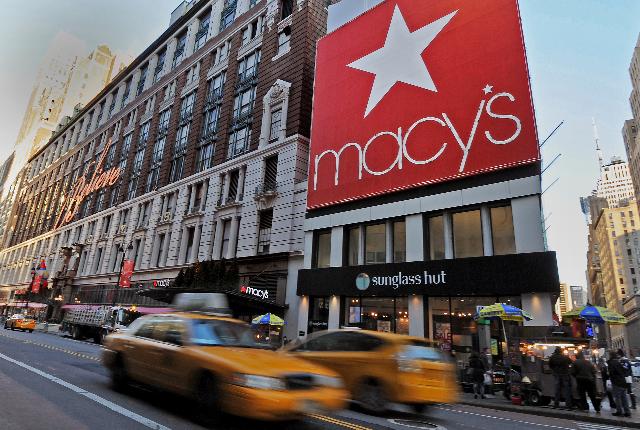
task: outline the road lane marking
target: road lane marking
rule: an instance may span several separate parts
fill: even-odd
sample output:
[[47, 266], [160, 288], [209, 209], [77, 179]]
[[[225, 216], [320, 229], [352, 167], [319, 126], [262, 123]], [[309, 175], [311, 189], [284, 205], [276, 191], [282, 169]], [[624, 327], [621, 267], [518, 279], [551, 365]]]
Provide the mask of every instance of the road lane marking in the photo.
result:
[[388, 419], [387, 421], [392, 424], [404, 427], [419, 429], [426, 430], [424, 429], [433, 430], [447, 430], [445, 427], [425, 421], [412, 420], [404, 419]]
[[538, 423], [509, 418], [483, 414], [473, 412], [450, 408], [442, 407], [437, 407], [433, 409], [438, 409], [450, 412], [454, 412], [469, 415], [485, 418], [493, 419], [497, 420], [517, 423], [548, 428], [562, 430], [575, 430], [574, 428]]
[[0, 358], [23, 368], [48, 380], [64, 387], [101, 405], [117, 413], [141, 424], [149, 428], [156, 430], [171, 430], [171, 429], [156, 422], [118, 405], [108, 400], [61, 379], [55, 376], [40, 370], [29, 365], [0, 353]]
[[337, 425], [353, 430], [373, 430], [367, 427], [361, 426], [357, 424], [322, 415], [312, 414], [308, 414], [309, 417], [319, 420]]
[[100, 361], [99, 357], [92, 356], [82, 353], [63, 348], [58, 347], [51, 345], [43, 343], [35, 342], [27, 339], [23, 339], [5, 334], [1, 333], [0, 332], [0, 336], [14, 340], [33, 345], [45, 348], [52, 350], [61, 352], [72, 355], [89, 360], [96, 361]]

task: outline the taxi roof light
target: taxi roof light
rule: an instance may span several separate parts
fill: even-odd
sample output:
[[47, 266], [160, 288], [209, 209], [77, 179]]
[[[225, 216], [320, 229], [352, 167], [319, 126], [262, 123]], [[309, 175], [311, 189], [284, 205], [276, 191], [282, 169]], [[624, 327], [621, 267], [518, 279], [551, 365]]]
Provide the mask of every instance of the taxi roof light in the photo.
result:
[[175, 310], [187, 312], [200, 312], [218, 316], [231, 316], [232, 314], [228, 303], [228, 299], [226, 295], [222, 293], [180, 293], [175, 296], [173, 303]]

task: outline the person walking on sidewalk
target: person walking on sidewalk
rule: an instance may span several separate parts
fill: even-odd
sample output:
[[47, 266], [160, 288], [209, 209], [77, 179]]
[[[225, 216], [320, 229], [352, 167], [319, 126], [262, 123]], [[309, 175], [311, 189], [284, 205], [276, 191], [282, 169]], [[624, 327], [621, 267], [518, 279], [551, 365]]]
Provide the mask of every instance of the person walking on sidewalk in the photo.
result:
[[583, 352], [578, 352], [576, 359], [573, 363], [572, 368], [572, 375], [576, 378], [578, 395], [578, 405], [582, 410], [589, 411], [589, 406], [587, 400], [587, 394], [590, 399], [597, 414], [600, 414], [600, 401], [596, 395], [596, 387], [595, 383], [596, 369], [594, 365], [585, 359]]
[[623, 367], [624, 367], [628, 374], [626, 378], [627, 382], [627, 392], [629, 395], [631, 402], [631, 409], [636, 409], [636, 397], [633, 391], [632, 382], [633, 384], [632, 374], [632, 368], [630, 360], [625, 356], [623, 349], [618, 349], [618, 355], [621, 363]]
[[616, 405], [612, 393], [612, 388], [608, 386], [607, 381], [610, 380], [607, 363], [604, 357], [600, 357], [598, 361], [598, 368], [601, 373], [603, 388], [606, 393], [609, 403], [610, 409], [615, 409]]
[[487, 369], [483, 361], [479, 357], [475, 352], [471, 354], [469, 361], [469, 368], [472, 369], [471, 376], [473, 384], [474, 394], [474, 398], [477, 399], [479, 394], [483, 400], [485, 399], [484, 390], [484, 376]]
[[610, 358], [608, 362], [609, 374], [611, 381], [613, 394], [616, 405], [616, 412], [611, 415], [630, 417], [630, 413], [629, 404], [627, 396], [627, 384], [626, 380], [627, 372], [621, 363], [616, 351], [610, 351]]
[[562, 353], [562, 349], [560, 347], [556, 347], [549, 360], [549, 366], [553, 373], [555, 381], [555, 388], [554, 407], [558, 409], [559, 405], [560, 399], [564, 397], [566, 407], [570, 409], [572, 408], [572, 391], [570, 371], [571, 360]]

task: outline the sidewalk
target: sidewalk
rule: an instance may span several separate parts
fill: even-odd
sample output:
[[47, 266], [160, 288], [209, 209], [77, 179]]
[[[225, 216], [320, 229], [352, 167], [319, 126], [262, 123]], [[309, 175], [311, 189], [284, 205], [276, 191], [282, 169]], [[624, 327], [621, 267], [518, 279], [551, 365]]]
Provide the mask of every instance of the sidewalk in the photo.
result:
[[634, 428], [640, 429], [640, 409], [631, 411], [633, 415], [629, 418], [619, 418], [611, 415], [612, 411], [606, 398], [602, 400], [601, 410], [601, 414], [598, 416], [592, 408], [589, 412], [574, 410], [568, 410], [560, 408], [556, 409], [551, 406], [538, 407], [514, 405], [503, 397], [501, 392], [495, 396], [489, 396], [488, 394], [486, 399], [474, 399], [473, 394], [469, 393], [462, 393], [460, 403], [466, 405], [487, 408], [504, 411], [522, 413], [570, 420], [612, 425], [623, 427]]

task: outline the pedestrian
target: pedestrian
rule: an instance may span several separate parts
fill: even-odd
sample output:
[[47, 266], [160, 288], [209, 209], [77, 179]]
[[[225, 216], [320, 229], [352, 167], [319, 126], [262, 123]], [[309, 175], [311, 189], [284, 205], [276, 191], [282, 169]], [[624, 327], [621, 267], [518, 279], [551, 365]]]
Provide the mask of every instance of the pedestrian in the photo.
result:
[[626, 378], [627, 382], [627, 392], [629, 395], [631, 402], [631, 409], [636, 409], [636, 397], [633, 392], [632, 385], [633, 381], [632, 377], [633, 373], [632, 372], [632, 368], [630, 360], [625, 356], [623, 349], [618, 349], [617, 353], [618, 353], [619, 358], [622, 365], [624, 367], [628, 374]]
[[621, 363], [618, 355], [616, 351], [610, 351], [610, 357], [608, 363], [609, 374], [611, 382], [613, 394], [616, 405], [616, 412], [611, 415], [630, 417], [630, 413], [629, 404], [627, 396], [627, 383], [625, 377], [627, 376], [627, 372]]
[[598, 368], [601, 373], [603, 388], [606, 393], [609, 403], [610, 409], [615, 409], [616, 405], [612, 394], [612, 390], [606, 382], [610, 380], [607, 363], [604, 357], [600, 357], [598, 361]]
[[484, 388], [484, 376], [487, 369], [484, 363], [480, 358], [476, 352], [471, 354], [469, 361], [469, 369], [472, 369], [470, 373], [471, 378], [473, 383], [474, 394], [474, 398], [477, 399], [479, 394], [483, 400], [485, 399]]
[[582, 410], [589, 411], [589, 406], [587, 400], [587, 394], [590, 399], [597, 414], [600, 414], [600, 401], [596, 395], [596, 387], [595, 383], [596, 369], [594, 365], [585, 359], [583, 352], [580, 351], [576, 356], [576, 360], [573, 362], [572, 369], [572, 374], [576, 379], [578, 395], [579, 395], [578, 401], [578, 405]]
[[564, 399], [566, 408], [572, 409], [572, 390], [570, 373], [569, 369], [572, 361], [565, 355], [563, 353], [561, 347], [556, 347], [549, 360], [549, 366], [553, 373], [555, 381], [555, 388], [554, 407], [558, 409], [559, 405], [560, 399]]
[[492, 368], [492, 356], [490, 352], [489, 348], [484, 348], [482, 354], [480, 355], [480, 359], [482, 360], [484, 365], [487, 370]]

